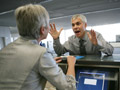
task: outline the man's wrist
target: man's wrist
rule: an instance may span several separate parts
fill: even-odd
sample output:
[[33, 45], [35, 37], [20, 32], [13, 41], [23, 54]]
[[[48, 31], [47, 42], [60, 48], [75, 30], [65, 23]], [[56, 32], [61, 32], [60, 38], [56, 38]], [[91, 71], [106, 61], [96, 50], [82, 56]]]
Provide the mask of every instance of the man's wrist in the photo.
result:
[[52, 39], [56, 40], [60, 38], [59, 37], [55, 38]]

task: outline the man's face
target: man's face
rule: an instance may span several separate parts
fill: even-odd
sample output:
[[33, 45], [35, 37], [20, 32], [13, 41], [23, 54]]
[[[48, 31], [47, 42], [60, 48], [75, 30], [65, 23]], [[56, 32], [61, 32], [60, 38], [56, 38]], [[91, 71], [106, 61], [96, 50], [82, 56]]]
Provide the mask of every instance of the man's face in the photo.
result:
[[84, 36], [87, 24], [82, 22], [83, 21], [79, 18], [75, 18], [77, 19], [73, 19], [72, 22], [72, 27], [74, 34], [75, 32], [76, 37], [83, 38]]

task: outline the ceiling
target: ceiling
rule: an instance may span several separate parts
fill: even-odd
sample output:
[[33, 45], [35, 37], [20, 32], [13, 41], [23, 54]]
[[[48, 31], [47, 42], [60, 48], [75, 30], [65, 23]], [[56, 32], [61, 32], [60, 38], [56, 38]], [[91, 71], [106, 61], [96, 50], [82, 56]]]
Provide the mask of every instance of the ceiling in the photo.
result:
[[41, 4], [42, 5], [48, 10], [50, 17], [50, 22], [55, 22], [58, 30], [61, 26], [62, 27], [65, 29], [70, 29], [71, 27], [71, 17], [73, 14], [77, 14], [81, 13], [85, 15], [87, 17], [88, 21], [88, 26], [100, 25], [107, 24], [120, 23], [120, 0], [0, 0], [0, 26], [9, 27], [16, 27], [16, 24], [14, 14], [14, 10], [19, 6], [31, 3], [37, 4]]

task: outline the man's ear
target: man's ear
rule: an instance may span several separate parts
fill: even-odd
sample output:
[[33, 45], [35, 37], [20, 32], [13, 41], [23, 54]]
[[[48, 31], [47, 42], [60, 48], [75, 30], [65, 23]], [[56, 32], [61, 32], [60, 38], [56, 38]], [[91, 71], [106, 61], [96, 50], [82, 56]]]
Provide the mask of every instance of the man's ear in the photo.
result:
[[43, 35], [44, 33], [44, 29], [43, 25], [40, 29], [40, 35]]
[[87, 23], [85, 23], [85, 29], [87, 27]]

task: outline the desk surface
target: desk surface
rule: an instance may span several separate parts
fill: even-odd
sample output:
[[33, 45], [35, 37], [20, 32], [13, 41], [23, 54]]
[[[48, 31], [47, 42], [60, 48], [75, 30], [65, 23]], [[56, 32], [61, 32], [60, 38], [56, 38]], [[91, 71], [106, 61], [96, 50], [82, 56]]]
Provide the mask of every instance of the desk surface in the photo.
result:
[[[88, 66], [92, 65], [90, 66], [95, 65], [102, 65], [103, 66], [104, 65], [112, 67], [112, 66], [117, 67], [119, 67], [120, 69], [120, 54], [113, 54], [112, 56], [102, 55], [103, 56], [91, 55], [85, 55], [84, 58], [83, 58], [76, 60], [76, 65], [84, 65], [82, 66], [87, 65], [85, 66], [90, 65]], [[60, 63], [64, 63], [64, 64], [68, 62], [65, 60]]]

